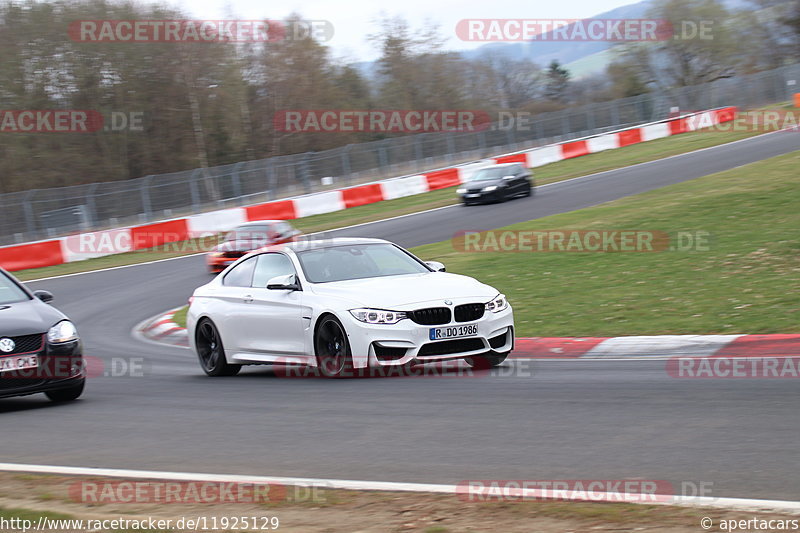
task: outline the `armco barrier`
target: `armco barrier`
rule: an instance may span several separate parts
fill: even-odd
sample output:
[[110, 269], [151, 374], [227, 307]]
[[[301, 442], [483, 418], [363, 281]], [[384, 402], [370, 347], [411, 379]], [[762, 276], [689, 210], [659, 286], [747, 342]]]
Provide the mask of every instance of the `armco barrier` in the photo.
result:
[[560, 144], [545, 146], [416, 175], [396, 178], [340, 190], [330, 191], [260, 204], [221, 210], [180, 219], [170, 220], [139, 226], [69, 236], [58, 239], [4, 247], [0, 247], [0, 266], [12, 271], [50, 266], [151, 247], [229, 230], [245, 221], [276, 219], [286, 220], [331, 212], [362, 205], [409, 196], [456, 185], [468, 180], [475, 171], [497, 163], [519, 162], [533, 168], [559, 161], [709, 127], [734, 120], [737, 110], [734, 106], [690, 114], [672, 119]]

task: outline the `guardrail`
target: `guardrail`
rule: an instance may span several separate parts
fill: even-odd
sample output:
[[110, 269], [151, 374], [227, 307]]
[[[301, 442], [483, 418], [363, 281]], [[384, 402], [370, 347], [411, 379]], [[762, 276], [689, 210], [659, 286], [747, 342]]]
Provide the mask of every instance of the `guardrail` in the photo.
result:
[[348, 188], [300, 196], [282, 200], [220, 210], [142, 225], [74, 235], [54, 239], [4, 247], [0, 247], [0, 266], [11, 271], [51, 266], [115, 254], [140, 250], [193, 238], [200, 238], [226, 231], [244, 222], [275, 219], [286, 220], [332, 212], [367, 204], [414, 195], [459, 184], [467, 180], [475, 171], [497, 163], [519, 162], [533, 168], [551, 163], [705, 128], [734, 120], [738, 108], [726, 107], [679, 116], [675, 118], [563, 143], [530, 149], [413, 175], [394, 178]]

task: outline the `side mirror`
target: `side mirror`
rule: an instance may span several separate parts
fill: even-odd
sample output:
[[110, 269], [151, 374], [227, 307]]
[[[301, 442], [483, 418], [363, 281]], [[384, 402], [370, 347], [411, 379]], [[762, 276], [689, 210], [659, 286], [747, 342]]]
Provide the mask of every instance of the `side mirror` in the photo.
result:
[[44, 290], [38, 290], [33, 292], [33, 295], [40, 300], [45, 303], [51, 302], [54, 298], [53, 294], [48, 291]]
[[267, 289], [272, 290], [282, 290], [297, 291], [301, 289], [296, 280], [296, 276], [294, 274], [278, 276], [268, 280]]
[[446, 269], [445, 265], [439, 262], [435, 261], [426, 261], [425, 264], [432, 269], [437, 272], [446, 272]]

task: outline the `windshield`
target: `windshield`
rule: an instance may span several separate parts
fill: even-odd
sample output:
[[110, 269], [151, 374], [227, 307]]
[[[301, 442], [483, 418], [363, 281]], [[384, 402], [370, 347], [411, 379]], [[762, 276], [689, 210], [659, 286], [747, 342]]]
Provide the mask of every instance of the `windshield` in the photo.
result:
[[265, 241], [269, 240], [269, 236], [272, 231], [271, 226], [265, 225], [261, 226], [250, 226], [237, 228], [227, 234], [224, 241], [250, 240]]
[[366, 244], [364, 245], [341, 246], [304, 251], [297, 254], [307, 280], [313, 283], [320, 283], [377, 277], [423, 273], [431, 272], [426, 266], [396, 246], [389, 244]]
[[8, 277], [4, 274], [0, 272], [0, 305], [14, 303], [27, 300], [29, 299], [28, 295], [16, 284]]
[[474, 174], [472, 176], [468, 181], [482, 181], [499, 179], [507, 175], [512, 175], [515, 173], [513, 168], [504, 167], [498, 168], [489, 168], [478, 171]]

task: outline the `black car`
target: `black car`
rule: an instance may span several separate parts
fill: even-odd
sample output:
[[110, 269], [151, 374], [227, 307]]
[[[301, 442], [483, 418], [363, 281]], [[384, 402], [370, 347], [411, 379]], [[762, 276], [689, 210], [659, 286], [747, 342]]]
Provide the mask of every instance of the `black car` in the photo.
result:
[[531, 172], [522, 163], [507, 163], [493, 166], [479, 170], [456, 191], [465, 205], [484, 202], [502, 202], [517, 196], [529, 196], [534, 192], [535, 183]]
[[30, 291], [4, 270], [0, 268], [0, 398], [43, 393], [52, 401], [63, 402], [75, 400], [83, 393], [86, 375], [81, 341], [75, 327], [65, 315], [47, 303], [54, 298], [48, 291]]

